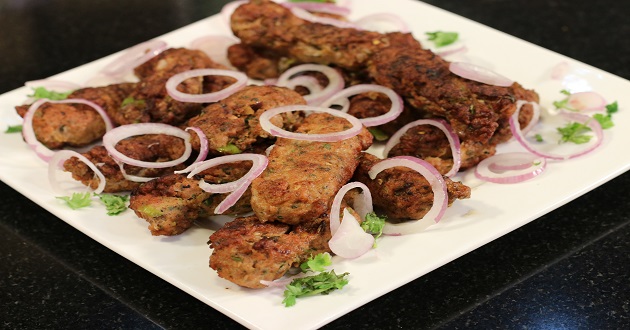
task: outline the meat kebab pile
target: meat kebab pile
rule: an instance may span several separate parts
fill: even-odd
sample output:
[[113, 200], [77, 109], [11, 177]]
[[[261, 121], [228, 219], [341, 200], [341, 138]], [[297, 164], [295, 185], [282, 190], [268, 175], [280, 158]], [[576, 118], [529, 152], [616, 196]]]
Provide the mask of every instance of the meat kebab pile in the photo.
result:
[[[69, 97], [86, 99], [101, 106], [116, 126], [156, 122], [183, 128], [196, 126], [208, 137], [208, 159], [236, 153], [268, 154], [268, 166], [252, 183], [234, 206], [226, 211], [235, 218], [210, 236], [210, 266], [222, 277], [243, 287], [262, 288], [261, 280], [271, 281], [280, 278], [292, 267], [320, 252], [329, 252], [331, 204], [340, 187], [351, 181], [361, 182], [369, 187], [376, 211], [395, 221], [414, 221], [423, 217], [433, 205], [433, 193], [429, 183], [419, 172], [403, 167], [389, 168], [372, 180], [367, 171], [381, 159], [365, 151], [373, 144], [373, 136], [364, 126], [357, 136], [334, 142], [319, 142], [276, 137], [261, 128], [260, 117], [265, 111], [282, 106], [306, 104], [303, 90], [267, 85], [249, 85], [217, 102], [203, 104], [177, 101], [168, 95], [164, 83], [174, 75], [191, 69], [210, 68], [226, 69], [200, 51], [183, 48], [169, 48], [133, 70], [139, 81], [78, 89]], [[495, 146], [511, 138], [507, 119], [516, 111], [515, 100], [537, 101], [538, 95], [516, 83], [508, 87], [492, 86], [458, 77], [449, 71], [448, 62], [426, 49], [408, 33], [379, 33], [308, 22], [293, 15], [289, 9], [268, 0], [253, 0], [238, 7], [232, 15], [231, 28], [241, 42], [229, 48], [230, 63], [254, 79], [275, 78], [290, 67], [304, 63], [322, 64], [340, 70], [347, 86], [358, 84], [378, 84], [392, 89], [405, 100], [405, 109], [400, 117], [378, 128], [390, 134], [410, 121], [425, 118], [444, 118], [455, 130], [462, 144], [462, 169], [470, 168], [495, 152]], [[103, 146], [96, 146], [82, 154], [100, 169], [106, 178], [105, 193], [131, 192], [130, 207], [137, 216], [147, 221], [152, 235], [178, 235], [190, 228], [196, 220], [213, 215], [216, 207], [228, 194], [206, 192], [200, 185], [200, 178], [209, 183], [224, 183], [240, 179], [250, 168], [253, 162], [243, 161], [215, 166], [190, 176], [176, 172], [189, 164], [156, 169], [118, 164]], [[103, 137], [106, 129], [93, 109], [82, 104], [45, 103], [38, 110], [32, 123], [37, 139], [51, 149], [85, 146]], [[419, 126], [406, 133], [389, 156], [407, 155], [425, 159], [444, 174], [454, 165], [448, 141], [442, 132], [428, 126]], [[183, 153], [184, 144], [180, 138], [159, 134], [134, 136], [119, 142], [115, 149], [134, 159], [159, 162], [176, 158]], [[306, 114], [295, 112], [274, 116], [272, 122], [278, 127], [305, 135], [343, 131], [351, 124], [345, 119], [325, 113]], [[377, 93], [365, 93], [352, 97], [349, 112], [360, 118], [382, 114], [389, 108], [388, 99]], [[191, 94], [201, 94], [220, 90], [233, 83], [233, 79], [225, 76], [206, 76], [187, 79], [177, 90]], [[91, 169], [75, 157], [64, 162], [64, 168], [77, 180], [93, 188], [100, 184]], [[470, 188], [445, 176], [449, 204], [470, 197]], [[122, 172], [121, 167], [128, 174], [153, 178], [145, 182], [130, 181]], [[531, 112], [524, 106], [520, 118], [521, 126], [529, 123]], [[201, 151], [201, 138], [191, 134], [193, 150]], [[343, 205], [351, 205], [358, 192], [352, 191], [344, 197]], [[24, 115], [29, 106], [17, 106], [18, 113]]]

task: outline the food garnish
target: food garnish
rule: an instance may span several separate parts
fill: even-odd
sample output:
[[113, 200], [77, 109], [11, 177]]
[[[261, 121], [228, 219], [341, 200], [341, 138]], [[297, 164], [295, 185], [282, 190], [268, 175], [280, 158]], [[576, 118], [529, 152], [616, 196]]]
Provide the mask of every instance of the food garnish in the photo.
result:
[[70, 196], [59, 196], [55, 198], [65, 201], [68, 206], [72, 209], [75, 210], [86, 207], [91, 205], [92, 201], [91, 198], [93, 193], [89, 192], [83, 193], [74, 193]]
[[95, 194], [95, 196], [98, 196], [100, 200], [105, 206], [107, 211], [107, 215], [118, 215], [124, 211], [128, 208], [127, 203], [129, 200], [129, 196], [125, 195], [105, 194]]
[[294, 279], [287, 285], [284, 294], [283, 304], [287, 307], [295, 306], [297, 298], [302, 297], [318, 295], [318, 294], [325, 295], [335, 290], [341, 289], [349, 283], [347, 277], [349, 273], [336, 274], [333, 270], [325, 271], [325, 267], [331, 265], [332, 261], [328, 253], [323, 253], [316, 256], [300, 265], [300, 269], [304, 272], [319, 272], [318, 274]]
[[424, 33], [428, 36], [428, 40], [433, 42], [437, 48], [446, 46], [452, 44], [458, 40], [459, 34], [456, 32], [434, 31], [436, 32], [428, 32]]

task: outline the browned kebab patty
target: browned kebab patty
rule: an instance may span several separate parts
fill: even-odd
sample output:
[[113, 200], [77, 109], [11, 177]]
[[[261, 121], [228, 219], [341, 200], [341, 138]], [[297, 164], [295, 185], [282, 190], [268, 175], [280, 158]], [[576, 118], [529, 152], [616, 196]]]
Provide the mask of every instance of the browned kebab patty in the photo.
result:
[[[336, 193], [351, 177], [358, 164], [360, 154], [372, 144], [372, 136], [364, 127], [360, 134], [348, 139], [336, 142], [317, 142], [282, 138], [278, 138], [276, 143], [269, 155], [269, 165], [261, 175], [252, 182], [252, 208], [261, 222], [277, 221], [289, 224], [297, 224], [319, 216], [328, 211]], [[351, 128], [350, 123], [345, 119], [324, 113], [313, 113], [305, 118], [295, 132], [307, 134], [317, 134], [338, 132]]]

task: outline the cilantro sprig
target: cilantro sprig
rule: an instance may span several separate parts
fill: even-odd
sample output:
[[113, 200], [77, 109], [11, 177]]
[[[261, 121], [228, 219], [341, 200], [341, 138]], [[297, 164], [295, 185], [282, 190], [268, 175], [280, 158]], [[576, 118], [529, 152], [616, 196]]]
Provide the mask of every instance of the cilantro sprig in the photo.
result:
[[373, 235], [375, 238], [374, 248], [376, 245], [376, 240], [382, 235], [383, 231], [386, 221], [386, 216], [378, 216], [376, 213], [372, 212], [367, 214], [366, 215], [364, 220], [361, 224], [361, 228], [368, 233]]
[[94, 194], [90, 192], [83, 193], [74, 193], [70, 196], [59, 196], [55, 198], [65, 201], [67, 206], [74, 210], [87, 207], [92, 205], [92, 197], [94, 196], [98, 197], [105, 207], [108, 215], [112, 216], [120, 214], [128, 208], [127, 204], [129, 197], [125, 195], [103, 194]]
[[433, 32], [428, 32], [424, 33], [428, 36], [428, 40], [433, 42], [437, 48], [446, 46], [454, 43], [459, 38], [459, 34], [456, 32], [435, 31]]
[[71, 92], [72, 91], [66, 92], [58, 92], [49, 90], [43, 87], [35, 87], [37, 88], [33, 88], [33, 94], [29, 95], [28, 96], [34, 99], [43, 99], [41, 98], [52, 100], [63, 100], [67, 98]]
[[283, 304], [287, 307], [295, 306], [297, 298], [322, 294], [325, 295], [335, 290], [341, 289], [349, 283], [346, 277], [350, 273], [336, 274], [333, 270], [325, 271], [326, 267], [332, 264], [331, 256], [327, 253], [320, 253], [301, 264], [300, 268], [304, 272], [319, 272], [318, 274], [294, 279], [286, 287], [284, 294]]
[[11, 125], [6, 128], [5, 133], [18, 133], [22, 132], [22, 125]]

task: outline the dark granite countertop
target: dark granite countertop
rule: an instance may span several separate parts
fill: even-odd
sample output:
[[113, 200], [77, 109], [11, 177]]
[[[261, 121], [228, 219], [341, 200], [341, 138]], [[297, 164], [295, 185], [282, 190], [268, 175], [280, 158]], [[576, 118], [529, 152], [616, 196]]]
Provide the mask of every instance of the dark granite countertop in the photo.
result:
[[[622, 329], [630, 326], [630, 173], [625, 173], [570, 203], [370, 303], [327, 325], [326, 329], [461, 329]], [[4, 184], [0, 182], [0, 329], [116, 328], [145, 329], [238, 328], [237, 323], [189, 295], [101, 245], [52, 215]], [[26, 81], [46, 77], [78, 66], [201, 19], [218, 11], [226, 1], [192, 0], [90, 0], [0, 0], [0, 93], [20, 87]], [[630, 80], [630, 1], [506, 0], [437, 0], [427, 2]]]

